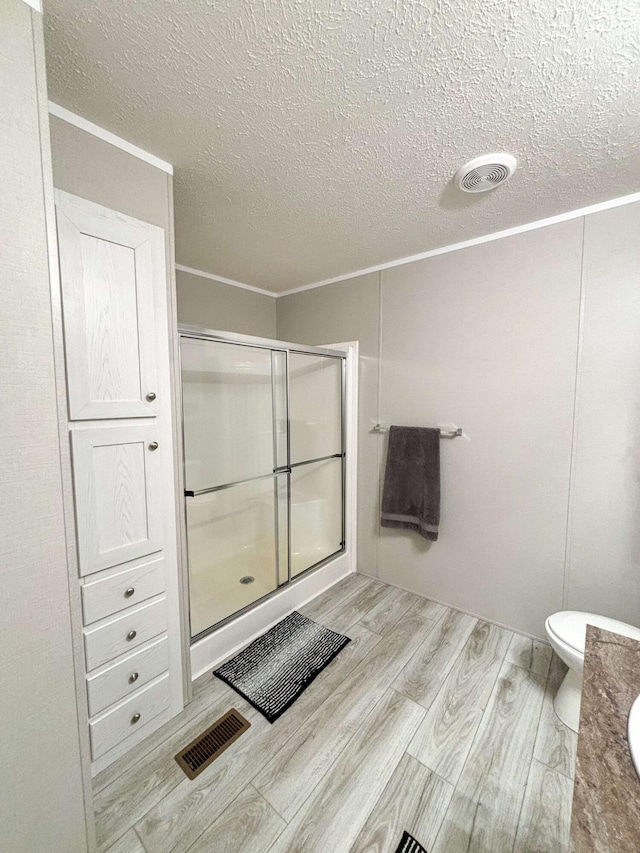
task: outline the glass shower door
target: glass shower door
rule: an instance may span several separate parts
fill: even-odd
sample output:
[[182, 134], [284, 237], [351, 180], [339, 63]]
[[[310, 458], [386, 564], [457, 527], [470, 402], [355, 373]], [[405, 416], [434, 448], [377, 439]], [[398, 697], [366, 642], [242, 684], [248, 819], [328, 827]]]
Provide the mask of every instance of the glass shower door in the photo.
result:
[[344, 467], [342, 402], [343, 392], [343, 359], [334, 357], [298, 352], [289, 352], [289, 402], [290, 420], [291, 508], [290, 522], [291, 538], [291, 576], [294, 577], [342, 550], [344, 545], [343, 500], [343, 473]]
[[190, 586], [191, 633], [193, 638], [269, 593], [288, 580], [288, 473], [286, 415], [286, 352], [278, 350], [196, 338], [181, 337], [183, 399], [186, 513]]

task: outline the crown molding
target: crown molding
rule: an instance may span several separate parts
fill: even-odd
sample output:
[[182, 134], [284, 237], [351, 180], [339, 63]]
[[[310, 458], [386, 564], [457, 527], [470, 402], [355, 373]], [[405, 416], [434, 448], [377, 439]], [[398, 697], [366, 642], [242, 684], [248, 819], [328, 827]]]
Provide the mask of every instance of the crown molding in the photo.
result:
[[122, 150], [150, 164], [155, 167], [173, 175], [173, 166], [169, 163], [119, 137], [107, 130], [49, 100], [49, 113], [54, 116], [85, 131]]
[[[403, 265], [524, 233], [628, 204], [640, 202], [640, 191], [631, 194], [496, 232], [412, 255], [278, 292], [272, 291], [193, 268], [178, 264], [174, 265], [176, 269], [191, 274], [274, 298], [278, 298], [337, 283]], [[49, 113], [83, 130], [172, 175], [174, 166], [143, 150], [99, 126], [55, 103], [49, 101]], [[24, 0], [30, 6], [41, 12], [41, 0]]]
[[280, 294], [251, 285], [240, 282], [186, 266], [179, 264], [175, 264], [175, 269], [187, 273], [225, 284], [257, 293], [274, 298], [277, 298]]
[[301, 286], [277, 293], [278, 297], [285, 296], [317, 288], [414, 262], [512, 236], [545, 227], [631, 203], [640, 202], [640, 191], [632, 194], [582, 208], [501, 231], [449, 245], [359, 270]]

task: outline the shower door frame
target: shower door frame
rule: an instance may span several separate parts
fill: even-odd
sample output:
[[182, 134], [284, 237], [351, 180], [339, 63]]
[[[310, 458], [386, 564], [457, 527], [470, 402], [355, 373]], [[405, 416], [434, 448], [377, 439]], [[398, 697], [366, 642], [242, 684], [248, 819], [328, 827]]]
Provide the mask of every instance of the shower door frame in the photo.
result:
[[[181, 542], [183, 553], [183, 597], [188, 643], [192, 646], [234, 620], [307, 577], [314, 572], [347, 553], [350, 543], [347, 502], [349, 495], [347, 471], [351, 450], [346, 450], [351, 443], [347, 434], [348, 408], [348, 384], [349, 354], [347, 350], [304, 345], [260, 337], [216, 330], [185, 324], [178, 324], [179, 423], [180, 456], [182, 464], [180, 475], [182, 498], [182, 510], [180, 514]], [[274, 589], [194, 636], [191, 631], [190, 577], [187, 526], [187, 498], [193, 496], [185, 487], [185, 469], [184, 416], [182, 370], [182, 352], [180, 343], [183, 338], [202, 340], [284, 352], [286, 365], [285, 378], [287, 465], [274, 467], [273, 478], [286, 473], [287, 479], [287, 580]], [[290, 353], [317, 355], [341, 360], [341, 452], [292, 465], [290, 449]], [[341, 547], [296, 575], [291, 577], [291, 476], [293, 468], [316, 462], [341, 458], [342, 503], [341, 512]], [[278, 548], [278, 519], [276, 502], [276, 512], [274, 518], [276, 553]], [[279, 461], [274, 453], [274, 463]], [[274, 422], [274, 443], [276, 438]], [[272, 395], [276, 392], [273, 384]]]

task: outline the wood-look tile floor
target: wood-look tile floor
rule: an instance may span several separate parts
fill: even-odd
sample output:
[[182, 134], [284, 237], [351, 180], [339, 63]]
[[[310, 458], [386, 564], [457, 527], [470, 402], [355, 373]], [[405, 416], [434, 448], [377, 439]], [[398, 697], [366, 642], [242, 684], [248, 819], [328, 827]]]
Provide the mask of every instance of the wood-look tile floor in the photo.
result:
[[[273, 726], [226, 685], [207, 674], [194, 684], [194, 699], [184, 712], [95, 778], [94, 793], [99, 849], [111, 853], [286, 853], [394, 853], [404, 830], [410, 831], [430, 853], [535, 853], [568, 852], [576, 737], [555, 718], [551, 700], [565, 671], [549, 647], [412, 594], [354, 574], [301, 609], [310, 617], [353, 640]], [[172, 756], [231, 706], [239, 709], [251, 722], [251, 728], [192, 782], [185, 777]]]

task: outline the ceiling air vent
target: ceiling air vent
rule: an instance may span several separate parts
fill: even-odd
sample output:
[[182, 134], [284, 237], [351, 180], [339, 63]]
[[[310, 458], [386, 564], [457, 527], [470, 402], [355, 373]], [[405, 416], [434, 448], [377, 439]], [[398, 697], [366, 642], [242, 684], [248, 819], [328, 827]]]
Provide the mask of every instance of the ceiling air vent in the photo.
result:
[[514, 173], [517, 163], [516, 159], [512, 155], [504, 153], [495, 153], [473, 159], [460, 168], [455, 176], [455, 184], [460, 190], [470, 193], [484, 192], [496, 188], [505, 182]]

